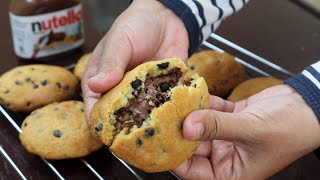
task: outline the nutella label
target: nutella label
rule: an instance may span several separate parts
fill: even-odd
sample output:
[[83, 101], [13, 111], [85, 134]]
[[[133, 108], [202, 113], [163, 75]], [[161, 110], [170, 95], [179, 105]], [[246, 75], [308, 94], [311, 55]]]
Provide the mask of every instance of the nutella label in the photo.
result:
[[45, 14], [32, 16], [17, 16], [10, 12], [10, 19], [13, 38], [14, 46], [15, 53], [20, 57], [28, 59], [45, 57], [53, 55], [67, 51], [76, 48], [80, 46], [84, 43], [84, 32], [82, 14], [82, 8], [81, 4], [76, 5], [76, 6], [63, 10]]

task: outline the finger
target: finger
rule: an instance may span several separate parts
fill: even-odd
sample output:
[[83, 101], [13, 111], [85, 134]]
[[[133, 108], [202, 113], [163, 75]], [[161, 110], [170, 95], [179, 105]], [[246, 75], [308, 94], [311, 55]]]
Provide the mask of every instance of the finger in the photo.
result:
[[210, 108], [217, 111], [229, 112], [233, 112], [234, 108], [235, 108], [235, 104], [229, 101], [227, 101], [219, 97], [215, 96], [210, 96]]
[[191, 140], [199, 140], [203, 141], [216, 140], [229, 140], [231, 141], [241, 139], [244, 135], [243, 131], [247, 129], [247, 119], [240, 113], [229, 113], [212, 110], [198, 110], [188, 115], [184, 122], [183, 129], [183, 133], [185, 138]]
[[206, 158], [201, 156], [192, 156], [191, 158], [186, 161], [177, 168], [174, 171], [174, 173], [183, 179], [212, 179], [214, 178], [213, 174], [213, 170], [210, 162], [209, 159]]
[[89, 79], [88, 84], [89, 82], [89, 88], [94, 92], [99, 93], [103, 93], [107, 91], [113, 87], [120, 82], [122, 78], [128, 64], [131, 58], [132, 51], [132, 47], [128, 35], [126, 28], [120, 28], [119, 26], [115, 26], [115, 27], [111, 29], [103, 40], [102, 46], [102, 51], [99, 57], [97, 57], [100, 61], [97, 70], [96, 75]]
[[99, 42], [99, 44], [98, 45], [93, 52], [90, 58], [82, 79], [81, 84], [83, 98], [85, 106], [85, 110], [86, 118], [87, 122], [89, 122], [89, 116], [92, 108], [95, 103], [100, 96], [100, 94], [92, 92], [89, 88], [88, 84], [88, 80], [93, 76], [96, 74], [98, 65], [99, 63], [99, 59], [96, 57], [99, 57], [100, 52], [101, 54], [102, 47]]
[[206, 157], [210, 157], [211, 151], [211, 149], [212, 141], [204, 141], [206, 142], [202, 142], [194, 152], [193, 155], [201, 156]]

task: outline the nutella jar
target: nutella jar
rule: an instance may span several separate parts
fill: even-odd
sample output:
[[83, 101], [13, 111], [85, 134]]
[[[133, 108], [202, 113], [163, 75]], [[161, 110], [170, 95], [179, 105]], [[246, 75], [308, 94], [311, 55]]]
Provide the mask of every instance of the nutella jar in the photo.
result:
[[42, 60], [51, 59], [58, 55], [65, 54], [81, 47], [84, 43], [84, 32], [82, 12], [82, 6], [79, 0], [12, 0], [9, 11], [10, 20], [12, 32], [12, 37], [14, 46], [14, 50], [17, 56], [23, 59], [30, 60]]

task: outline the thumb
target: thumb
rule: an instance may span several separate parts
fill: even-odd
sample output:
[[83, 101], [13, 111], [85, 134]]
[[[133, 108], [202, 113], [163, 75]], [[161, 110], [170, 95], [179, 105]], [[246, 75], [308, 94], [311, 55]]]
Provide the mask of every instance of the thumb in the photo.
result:
[[184, 122], [183, 129], [183, 133], [185, 138], [189, 140], [199, 140], [203, 141], [214, 140], [223, 140], [236, 141], [243, 138], [245, 134], [247, 134], [244, 130], [249, 127], [246, 118], [240, 113], [231, 113], [223, 112], [212, 110], [199, 110], [195, 111], [188, 115]]
[[93, 53], [92, 58], [98, 58], [99, 61], [96, 74], [88, 80], [88, 85], [91, 91], [98, 93], [103, 93], [107, 91], [112, 88], [119, 83], [122, 79], [127, 66], [131, 58], [132, 51], [132, 47], [128, 36], [125, 30], [118, 28], [111, 29], [107, 34], [103, 40], [99, 43], [96, 49], [98, 51]]

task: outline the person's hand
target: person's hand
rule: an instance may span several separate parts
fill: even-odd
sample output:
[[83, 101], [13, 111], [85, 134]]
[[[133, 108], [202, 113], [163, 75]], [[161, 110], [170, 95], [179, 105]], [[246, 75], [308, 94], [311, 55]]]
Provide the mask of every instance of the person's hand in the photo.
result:
[[264, 179], [274, 174], [292, 162], [320, 146], [320, 126], [314, 113], [299, 94], [288, 85], [279, 85], [265, 90], [247, 99], [236, 103], [232, 103], [213, 96], [211, 98], [211, 110], [201, 110], [193, 112], [185, 119], [183, 127], [183, 134], [186, 139], [204, 141], [198, 148], [190, 159], [185, 162], [174, 171], [176, 174], [184, 179]]
[[186, 61], [188, 56], [188, 48], [189, 44], [187, 31], [182, 21], [169, 9], [157, 1], [143, 0], [135, 0], [126, 11], [123, 12], [116, 20], [109, 31], [96, 47], [91, 57], [82, 81], [82, 88], [87, 119], [92, 108], [101, 94], [112, 88], [122, 80], [124, 72], [131, 69], [140, 64], [146, 61], [173, 57], [177, 57]]

